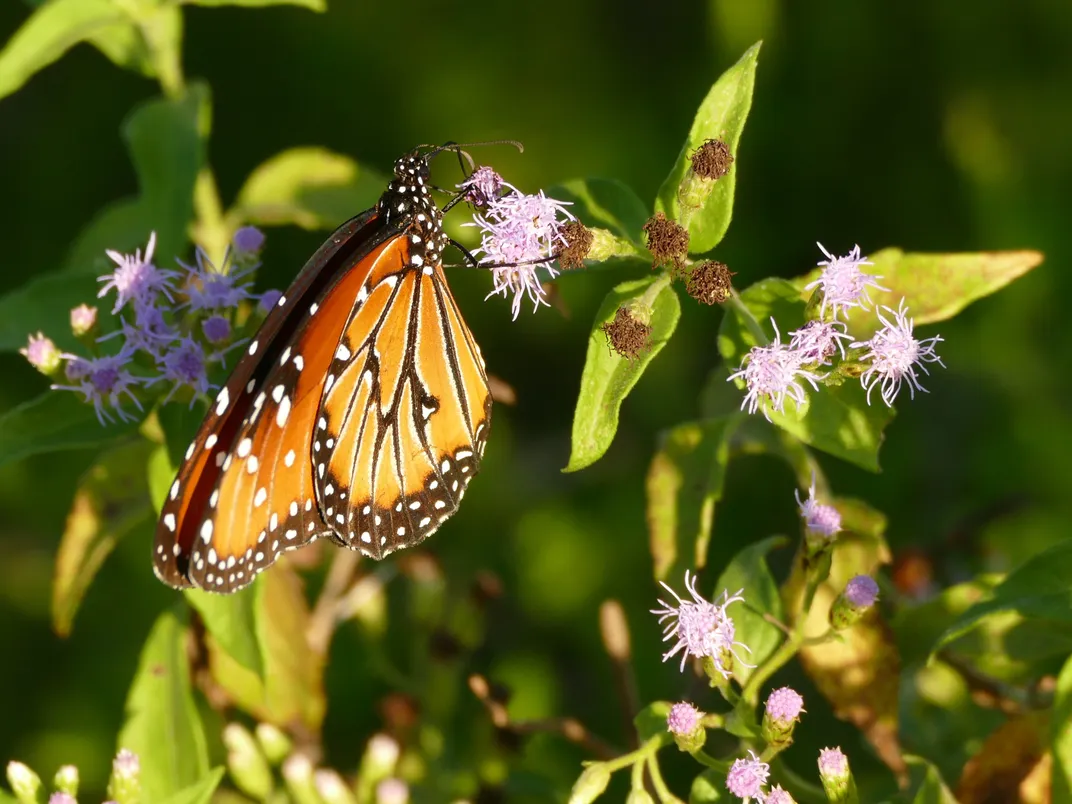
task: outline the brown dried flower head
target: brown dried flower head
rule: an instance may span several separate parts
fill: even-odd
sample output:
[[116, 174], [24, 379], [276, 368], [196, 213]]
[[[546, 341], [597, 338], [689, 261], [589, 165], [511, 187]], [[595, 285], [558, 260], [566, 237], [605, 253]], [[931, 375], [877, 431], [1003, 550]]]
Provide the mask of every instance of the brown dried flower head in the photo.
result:
[[647, 221], [641, 229], [647, 234], [647, 247], [653, 256], [652, 268], [669, 263], [674, 265], [677, 270], [681, 268], [688, 253], [689, 237], [688, 231], [676, 222], [667, 218], [662, 212], [656, 212], [654, 216]]
[[617, 309], [613, 321], [602, 324], [601, 329], [605, 334], [611, 348], [620, 355], [629, 359], [634, 359], [649, 348], [650, 344], [649, 340], [652, 329], [650, 325], [637, 320], [624, 305]]
[[686, 288], [689, 295], [696, 300], [708, 305], [725, 302], [729, 295], [732, 288], [731, 277], [735, 275], [724, 263], [713, 261], [706, 261], [692, 269], [687, 281]]
[[702, 179], [716, 180], [727, 174], [734, 159], [727, 146], [723, 141], [716, 139], [708, 139], [690, 155], [691, 164], [693, 172]]
[[592, 231], [579, 221], [572, 221], [561, 227], [561, 234], [567, 245], [558, 254], [559, 263], [562, 270], [570, 270], [584, 267], [584, 261], [590, 251], [594, 237]]

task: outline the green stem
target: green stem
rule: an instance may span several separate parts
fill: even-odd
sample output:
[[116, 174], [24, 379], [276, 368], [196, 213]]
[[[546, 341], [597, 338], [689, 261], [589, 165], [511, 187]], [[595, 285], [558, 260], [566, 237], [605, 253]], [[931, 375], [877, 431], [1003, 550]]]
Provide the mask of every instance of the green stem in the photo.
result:
[[613, 772], [638, 762], [644, 761], [648, 756], [652, 756], [661, 748], [668, 743], [671, 738], [668, 733], [657, 735], [651, 738], [635, 750], [603, 763], [608, 772]]
[[730, 295], [724, 306], [732, 307], [739, 315], [745, 326], [752, 335], [758, 345], [764, 346], [769, 343], [769, 339], [763, 331], [761, 326], [749, 308], [744, 304], [736, 290], [737, 289], [731, 288]]
[[194, 205], [196, 217], [195, 236], [200, 245], [207, 251], [216, 266], [221, 266], [229, 241], [229, 228], [224, 219], [222, 204], [211, 167], [206, 164], [202, 168], [197, 177], [194, 190]]
[[648, 309], [652, 308], [656, 297], [671, 281], [671, 275], [667, 272], [663, 272], [658, 277], [645, 291], [638, 300], [639, 304]]
[[731, 761], [726, 761], [718, 760], [708, 754], [702, 748], [689, 753], [699, 762], [707, 767], [717, 770], [724, 773], [729, 771], [732, 765]]
[[660, 802], [667, 802], [670, 804], [682, 804], [681, 800], [672, 794], [661, 774], [656, 754], [652, 753], [647, 759], [646, 762], [656, 794]]
[[802, 619], [794, 631], [768, 659], [753, 673], [742, 691], [742, 696], [746, 702], [753, 706], [757, 704], [760, 690], [768, 679], [791, 659], [798, 651], [802, 642]]
[[786, 788], [800, 804], [827, 804], [828, 800], [822, 788], [809, 782], [795, 773], [783, 762], [779, 759], [774, 759], [772, 763], [772, 776], [778, 784], [783, 782]]

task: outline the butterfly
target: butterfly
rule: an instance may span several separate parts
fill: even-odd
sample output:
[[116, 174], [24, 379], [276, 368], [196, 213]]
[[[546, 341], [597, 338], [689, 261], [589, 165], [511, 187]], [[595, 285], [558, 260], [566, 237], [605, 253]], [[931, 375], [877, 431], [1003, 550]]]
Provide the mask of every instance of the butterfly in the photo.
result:
[[491, 399], [483, 357], [448, 287], [442, 264], [443, 249], [452, 242], [443, 231], [443, 213], [431, 196], [429, 161], [444, 148], [419, 148], [395, 161], [394, 175], [375, 207], [342, 224], [310, 259], [267, 316], [213, 402], [168, 491], [155, 532], [154, 571], [163, 582], [176, 588], [197, 587], [225, 594], [243, 588], [282, 554], [324, 537], [376, 559], [424, 540], [456, 511], [482, 457], [490, 425]]

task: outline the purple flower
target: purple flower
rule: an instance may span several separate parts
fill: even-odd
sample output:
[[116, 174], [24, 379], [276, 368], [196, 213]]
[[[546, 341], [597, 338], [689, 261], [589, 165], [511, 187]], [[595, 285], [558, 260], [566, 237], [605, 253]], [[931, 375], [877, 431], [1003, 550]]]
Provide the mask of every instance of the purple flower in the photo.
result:
[[199, 394], [207, 393], [211, 386], [208, 380], [206, 369], [206, 359], [202, 346], [187, 335], [158, 360], [158, 366], [163, 372], [151, 382], [162, 380], [173, 382], [173, 386], [165, 398], [165, 404], [181, 387], [189, 387]]
[[19, 353], [23, 355], [32, 366], [45, 374], [50, 374], [58, 369], [63, 358], [52, 340], [39, 331], [36, 335], [30, 335], [26, 347], [19, 349]]
[[379, 782], [376, 787], [376, 795], [375, 799], [378, 804], [406, 804], [409, 800], [409, 788], [405, 782], [397, 778], [388, 778]]
[[813, 474], [808, 500], [801, 501], [799, 497], [799, 491], [795, 492], [795, 496], [807, 529], [828, 537], [834, 537], [841, 529], [841, 515], [835, 507], [819, 503], [816, 497], [816, 487], [814, 473]]
[[880, 290], [888, 290], [877, 284], [876, 280], [882, 277], [863, 273], [859, 268], [860, 265], [873, 265], [865, 258], [861, 257], [858, 244], [845, 257], [835, 257], [823, 247], [821, 243], [816, 243], [827, 259], [816, 263], [820, 266], [825, 266], [818, 279], [805, 286], [806, 291], [820, 286], [824, 295], [819, 314], [824, 314], [828, 304], [831, 308], [833, 318], [837, 318], [840, 312], [847, 312], [848, 308], [857, 307], [866, 310], [872, 302], [868, 294], [868, 286]]
[[826, 365], [837, 351], [841, 356], [845, 357], [843, 340], [851, 340], [851, 336], [844, 330], [845, 325], [840, 322], [825, 322], [813, 320], [790, 334], [789, 349], [799, 354], [802, 364], [807, 365], [813, 364]]
[[853, 577], [847, 584], [844, 591], [845, 598], [853, 607], [862, 609], [871, 607], [876, 601], [879, 593], [879, 588], [875, 580], [871, 576], [861, 574]]
[[177, 331], [168, 324], [164, 317], [163, 310], [153, 304], [151, 300], [139, 300], [134, 301], [135, 319], [134, 324], [125, 319], [121, 319], [121, 329], [103, 336], [97, 340], [103, 342], [122, 335], [127, 346], [136, 351], [143, 351], [155, 357], [159, 357], [163, 350], [178, 337]]
[[803, 708], [803, 697], [790, 687], [784, 687], [772, 691], [766, 702], [766, 712], [773, 720], [784, 722], [797, 720]]
[[839, 778], [847, 775], [849, 771], [849, 766], [847, 758], [838, 746], [837, 748], [827, 748], [821, 749], [818, 761], [818, 766], [821, 777]]
[[747, 802], [754, 798], [761, 802], [764, 798], [762, 787], [767, 781], [769, 774], [769, 764], [760, 761], [757, 755], [749, 750], [750, 759], [740, 758], [735, 760], [728, 774], [726, 784], [727, 788], [731, 793]]
[[140, 761], [137, 754], [127, 749], [120, 749], [113, 761], [113, 772], [117, 777], [128, 779], [135, 777], [140, 771]]
[[498, 198], [504, 186], [509, 187], [498, 173], [488, 166], [481, 166], [464, 182], [457, 186], [465, 200], [476, 207], [486, 207]]
[[48, 800], [48, 804], [77, 804], [75, 797], [65, 792], [56, 792], [51, 794]]
[[76, 337], [80, 337], [90, 331], [96, 324], [98, 309], [85, 304], [81, 304], [70, 311], [70, 325], [73, 333]]
[[252, 297], [249, 292], [250, 282], [239, 282], [256, 268], [255, 264], [235, 270], [227, 270], [235, 267], [230, 253], [225, 257], [222, 269], [217, 270], [199, 245], [195, 250], [196, 267], [178, 262], [187, 272], [185, 288], [191, 311], [212, 310], [235, 307], [242, 301]]
[[283, 295], [281, 291], [274, 289], [268, 289], [260, 296], [258, 306], [265, 314], [270, 313], [273, 308], [277, 306], [279, 300]]
[[778, 784], [771, 788], [767, 794], [764, 804], [797, 804], [792, 796]]
[[202, 330], [207, 340], [213, 344], [219, 344], [225, 342], [230, 338], [231, 332], [231, 326], [230, 322], [226, 317], [219, 315], [213, 315], [202, 322]]
[[515, 191], [491, 201], [484, 215], [474, 216], [474, 224], [482, 230], [482, 242], [477, 251], [484, 253], [485, 259], [480, 261], [493, 271], [494, 288], [487, 296], [515, 294], [512, 307], [514, 320], [518, 316], [522, 299], [527, 295], [533, 302], [536, 310], [540, 304], [547, 304], [537, 273], [538, 268], [543, 267], [552, 278], [558, 273], [550, 264], [553, 259], [556, 243], [565, 246], [566, 242], [561, 232], [563, 222], [557, 218], [560, 213], [572, 219], [563, 202], [548, 198], [541, 192], [536, 195], [527, 195]]
[[934, 350], [935, 345], [943, 340], [939, 335], [922, 341], [915, 339], [913, 335], [913, 320], [908, 318], [903, 297], [896, 311], [889, 307], [882, 307], [895, 318], [892, 323], [879, 312], [878, 317], [884, 326], [869, 341], [853, 343], [852, 347], [865, 347], [870, 350], [861, 359], [871, 361], [871, 365], [860, 377], [863, 387], [867, 389], [867, 399], [870, 404], [870, 394], [876, 384], [881, 384], [883, 401], [890, 407], [899, 392], [903, 380], [907, 384], [913, 399], [915, 390], [927, 391], [919, 383], [916, 367], [929, 374], [924, 363], [936, 363], [945, 366]]
[[174, 272], [159, 269], [151, 263], [156, 240], [155, 230], [150, 236], [143, 259], [140, 249], [135, 251], [134, 255], [125, 255], [113, 250], [107, 250], [107, 254], [118, 266], [112, 274], [101, 276], [97, 280], [105, 283], [97, 295], [102, 299], [110, 290], [115, 289], [117, 293], [117, 301], [112, 311], [115, 315], [130, 301], [152, 302], [158, 294], [162, 294], [171, 301], [170, 281], [178, 275]]
[[677, 600], [677, 607], [659, 600], [663, 608], [650, 612], [659, 616], [659, 623], [669, 620], [664, 629], [664, 642], [676, 638], [676, 643], [662, 658], [664, 662], [683, 649], [680, 670], [684, 670], [685, 663], [690, 656], [698, 658], [710, 658], [716, 670], [726, 679], [730, 678], [731, 668], [726, 667], [726, 653], [741, 661], [734, 649], [739, 646], [748, 650], [747, 646], [735, 641], [735, 627], [726, 610], [731, 603], [744, 601], [739, 592], [733, 596], [723, 593], [721, 605], [709, 602], [698, 593], [695, 587], [696, 577], [686, 570], [685, 585], [693, 600], [683, 600], [665, 582], [659, 582]]
[[139, 410], [143, 408], [131, 389], [135, 388], [143, 381], [126, 370], [134, 351], [129, 345], [125, 344], [117, 355], [89, 359], [70, 354], [61, 355], [67, 360], [66, 373], [68, 379], [78, 385], [52, 385], [53, 390], [70, 390], [82, 394], [85, 400], [93, 403], [98, 419], [102, 425], [113, 420], [105, 409], [105, 403], [113, 409], [120, 420], [134, 420], [132, 416], [122, 409], [122, 396], [127, 396]]
[[253, 226], [244, 226], [237, 230], [232, 240], [235, 251], [239, 258], [251, 256], [255, 256], [262, 250], [265, 240], [265, 235], [257, 228]]
[[[785, 399], [792, 399], [798, 407], [805, 403], [805, 391], [798, 379], [805, 379], [817, 391], [816, 381], [820, 377], [802, 368], [805, 356], [788, 345], [781, 343], [777, 325], [772, 317], [771, 321], [775, 332], [775, 340], [769, 346], [754, 346], [745, 357], [741, 369], [729, 376], [728, 382], [742, 377], [748, 390], [740, 408], [753, 414], [759, 409], [761, 397], [770, 400], [775, 411], [784, 413]], [[763, 415], [770, 421], [768, 409], [764, 406]]]
[[690, 703], [686, 702], [681, 702], [673, 704], [667, 718], [667, 725], [668, 731], [677, 736], [687, 736], [693, 733], [700, 724], [704, 714]]

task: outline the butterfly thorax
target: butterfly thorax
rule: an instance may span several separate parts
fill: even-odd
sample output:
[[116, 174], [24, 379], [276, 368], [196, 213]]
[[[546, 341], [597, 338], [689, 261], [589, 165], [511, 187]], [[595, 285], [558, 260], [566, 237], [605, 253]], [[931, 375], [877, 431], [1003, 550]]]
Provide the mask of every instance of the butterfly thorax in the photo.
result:
[[378, 207], [379, 212], [390, 225], [404, 231], [409, 240], [410, 262], [416, 267], [435, 265], [441, 263], [442, 253], [449, 241], [443, 230], [443, 214], [431, 196], [427, 158], [411, 153], [395, 162], [394, 177], [381, 197]]

